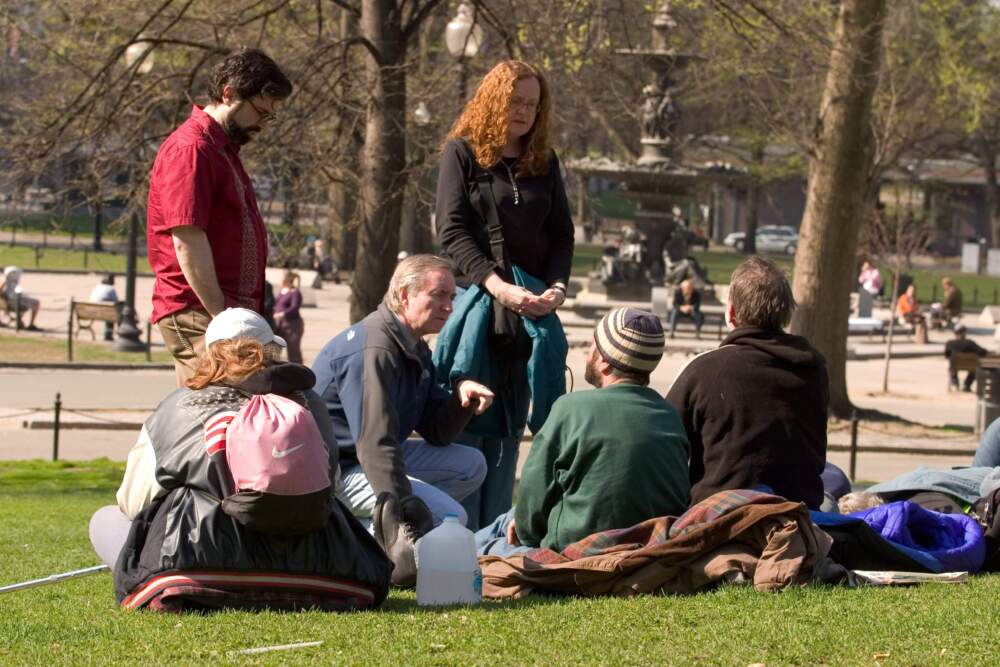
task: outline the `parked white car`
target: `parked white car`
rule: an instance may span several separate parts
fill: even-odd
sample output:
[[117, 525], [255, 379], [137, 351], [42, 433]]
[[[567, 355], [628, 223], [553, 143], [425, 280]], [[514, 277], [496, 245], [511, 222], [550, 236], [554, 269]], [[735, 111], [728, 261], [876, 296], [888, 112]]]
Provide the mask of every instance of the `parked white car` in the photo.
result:
[[[795, 254], [799, 240], [799, 235], [795, 227], [771, 225], [759, 227], [756, 232], [756, 248], [757, 252], [783, 253], [789, 255]], [[742, 252], [744, 248], [746, 236], [745, 232], [733, 232], [723, 239], [724, 244]]]

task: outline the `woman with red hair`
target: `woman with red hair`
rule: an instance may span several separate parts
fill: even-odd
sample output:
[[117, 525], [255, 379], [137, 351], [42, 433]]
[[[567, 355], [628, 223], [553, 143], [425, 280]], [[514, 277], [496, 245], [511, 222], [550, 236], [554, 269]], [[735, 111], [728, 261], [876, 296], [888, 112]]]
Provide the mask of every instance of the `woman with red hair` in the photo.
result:
[[[468, 438], [465, 442], [482, 448], [490, 470], [480, 490], [463, 503], [469, 515], [468, 527], [473, 530], [488, 524], [511, 506], [518, 447], [530, 398], [526, 367], [533, 346], [519, 319], [545, 317], [565, 301], [573, 253], [574, 231], [558, 159], [549, 144], [551, 101], [547, 80], [537, 68], [513, 59], [496, 65], [484, 78], [452, 128], [442, 152], [436, 198], [436, 222], [443, 253], [454, 263], [459, 287], [478, 286], [494, 298], [494, 320], [491, 356], [503, 360], [506, 386], [491, 386], [500, 400], [499, 410], [516, 415], [521, 422], [501, 436]], [[541, 289], [533, 291], [515, 283], [513, 266], [541, 281]]]

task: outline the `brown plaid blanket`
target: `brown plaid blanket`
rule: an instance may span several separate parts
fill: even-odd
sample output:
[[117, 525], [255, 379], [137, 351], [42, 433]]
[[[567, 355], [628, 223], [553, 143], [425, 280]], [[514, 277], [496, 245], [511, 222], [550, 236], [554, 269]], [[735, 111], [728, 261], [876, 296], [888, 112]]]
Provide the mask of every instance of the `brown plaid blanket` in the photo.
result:
[[510, 558], [481, 557], [485, 597], [521, 597], [535, 591], [584, 595], [631, 595], [643, 593], [692, 593], [724, 581], [752, 583], [759, 590], [777, 590], [792, 585], [802, 585], [817, 577], [823, 580], [838, 580], [845, 572], [826, 558], [832, 540], [812, 523], [806, 505], [775, 496], [748, 490], [732, 490], [718, 493], [690, 508], [682, 517], [657, 517], [631, 527], [597, 533], [566, 547], [560, 552], [540, 548]]

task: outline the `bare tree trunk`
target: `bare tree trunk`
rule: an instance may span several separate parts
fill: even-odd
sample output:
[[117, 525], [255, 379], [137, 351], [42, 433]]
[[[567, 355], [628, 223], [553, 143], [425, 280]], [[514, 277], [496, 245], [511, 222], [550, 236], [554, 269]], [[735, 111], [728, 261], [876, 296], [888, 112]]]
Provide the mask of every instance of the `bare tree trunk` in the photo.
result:
[[328, 218], [332, 245], [330, 251], [333, 258], [338, 267], [343, 270], [354, 270], [357, 245], [357, 201], [354, 195], [354, 189], [344, 179], [330, 184], [328, 191], [329, 214]]
[[366, 53], [366, 74], [370, 96], [367, 106], [364, 146], [361, 154], [359, 195], [360, 221], [355, 273], [351, 285], [350, 318], [352, 322], [358, 321], [376, 309], [383, 296], [393, 270], [398, 249], [403, 193], [406, 183], [405, 104], [406, 100], [405, 49], [401, 26], [401, 17], [395, 0], [364, 0], [362, 4], [361, 27], [362, 36], [378, 51], [378, 58], [371, 52]]
[[865, 196], [871, 149], [870, 119], [873, 93], [876, 88], [885, 0], [844, 0], [841, 4], [816, 132], [814, 152], [810, 165], [806, 210], [803, 217], [801, 241], [796, 254], [794, 278], [794, 293], [799, 306], [793, 318], [791, 330], [807, 337], [826, 358], [830, 377], [830, 411], [837, 416], [848, 418], [852, 408], [846, 385], [846, 344], [854, 261]]
[[889, 324], [886, 341], [886, 347], [884, 363], [883, 385], [882, 392], [887, 394], [889, 390], [889, 376], [895, 319], [896, 295], [899, 290], [899, 280], [902, 267], [897, 264], [894, 271], [894, 277], [890, 301], [891, 303]]
[[755, 178], [748, 187], [747, 194], [747, 222], [746, 233], [744, 240], [743, 252], [748, 255], [756, 254], [756, 235], [758, 226], [760, 193], [761, 187], [758, 181]]
[[996, 169], [995, 148], [993, 144], [983, 136], [976, 139], [976, 150], [980, 163], [984, 170], [985, 190], [985, 204], [990, 220], [991, 248], [1000, 248], [1000, 186], [998, 186]]
[[[756, 235], [759, 224], [759, 214], [762, 185], [758, 177], [754, 177], [748, 187], [747, 218], [747, 225], [744, 243], [744, 253], [749, 255], [756, 254]], [[753, 164], [759, 168], [763, 168], [764, 158], [764, 145], [758, 143], [754, 148], [752, 155]]]
[[403, 211], [403, 217], [400, 241], [400, 248], [410, 254], [420, 254], [432, 252], [432, 242], [430, 224], [430, 211], [423, 199], [423, 194], [420, 190], [420, 184], [415, 177], [406, 190], [407, 201]]

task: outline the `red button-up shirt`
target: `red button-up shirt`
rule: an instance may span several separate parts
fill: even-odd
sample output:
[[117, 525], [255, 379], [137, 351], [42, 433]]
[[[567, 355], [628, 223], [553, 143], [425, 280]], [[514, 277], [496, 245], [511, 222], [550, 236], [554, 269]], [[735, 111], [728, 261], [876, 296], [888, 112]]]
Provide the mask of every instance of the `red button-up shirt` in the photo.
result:
[[231, 142], [220, 125], [196, 105], [190, 117], [169, 136], [160, 147], [151, 172], [147, 214], [147, 242], [149, 263], [155, 275], [152, 322], [185, 309], [205, 309], [181, 271], [174, 249], [171, 229], [183, 225], [195, 225], [205, 231], [212, 251], [216, 273], [227, 307], [244, 307], [259, 311], [262, 305], [264, 276], [267, 254], [267, 236], [251, 182], [239, 158], [239, 147]]

